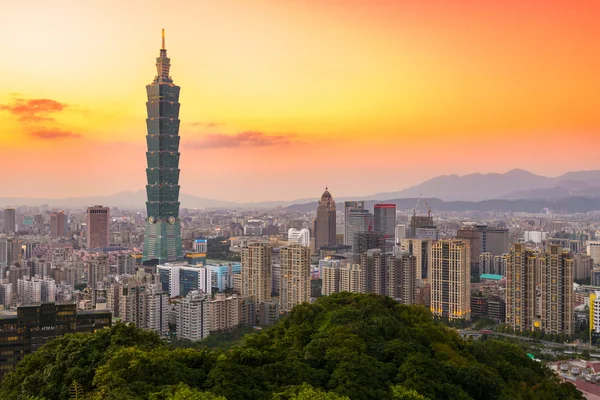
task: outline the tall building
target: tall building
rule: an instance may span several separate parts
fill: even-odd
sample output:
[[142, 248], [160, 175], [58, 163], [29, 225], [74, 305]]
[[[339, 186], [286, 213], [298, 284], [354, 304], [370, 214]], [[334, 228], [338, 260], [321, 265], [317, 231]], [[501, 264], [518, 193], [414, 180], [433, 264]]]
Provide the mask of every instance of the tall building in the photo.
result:
[[433, 217], [429, 211], [427, 216], [417, 216], [415, 212], [410, 219], [409, 226], [408, 237], [413, 238], [417, 238], [418, 230], [423, 229], [428, 229], [427, 233], [432, 230], [436, 230], [436, 227], [433, 221]]
[[202, 266], [193, 266], [183, 262], [176, 262], [174, 263], [168, 263], [157, 266], [157, 273], [163, 291], [169, 293], [170, 297], [185, 296], [191, 291], [198, 291], [211, 297], [212, 289], [212, 269]]
[[350, 232], [349, 215], [350, 211], [357, 210], [357, 211], [364, 210], [364, 201], [345, 201], [344, 204], [344, 243], [342, 244], [348, 245], [352, 245], [353, 241], [352, 236], [351, 238]]
[[373, 225], [374, 227], [374, 215], [367, 210], [363, 209], [353, 209], [348, 212], [348, 217], [346, 221], [345, 232], [345, 243], [354, 247], [352, 250], [355, 253], [360, 252], [355, 247], [355, 236], [360, 233], [369, 232], [374, 232]]
[[296, 305], [310, 301], [311, 284], [310, 279], [310, 251], [308, 247], [298, 244], [293, 244], [280, 249], [280, 263], [281, 267], [280, 288], [280, 302], [282, 311], [289, 312]]
[[50, 215], [50, 231], [51, 237], [56, 238], [65, 236], [67, 231], [67, 221], [65, 213], [62, 211], [58, 212], [55, 212]]
[[385, 204], [381, 203], [374, 205], [374, 230], [384, 235], [386, 241], [392, 244], [395, 242], [396, 214], [396, 204]]
[[394, 255], [390, 255], [390, 261], [386, 273], [386, 294], [402, 304], [409, 305], [415, 304], [416, 284], [416, 279], [415, 275], [416, 269], [416, 257], [406, 252], [402, 252]]
[[431, 301], [430, 308], [434, 316], [450, 320], [463, 319], [470, 320], [470, 250], [468, 244], [460, 240], [441, 240], [434, 244], [432, 250], [431, 289]]
[[169, 75], [170, 63], [165, 46], [163, 29], [163, 39], [160, 55], [156, 60], [157, 74], [153, 82], [146, 87], [148, 100], [146, 104], [148, 117], [146, 120], [148, 133], [146, 137], [148, 149], [146, 156], [148, 165], [146, 170], [147, 182], [146, 190], [148, 198], [146, 203], [147, 217], [144, 241], [143, 260], [157, 260], [159, 264], [181, 260], [183, 256], [182, 250], [181, 229], [179, 214], [179, 193], [180, 187], [179, 182], [179, 143], [180, 139], [179, 132], [179, 113], [180, 105], [179, 101], [180, 87], [175, 85]]
[[6, 208], [4, 209], [3, 218], [3, 232], [9, 234], [15, 233], [16, 231], [16, 210], [13, 208]]
[[386, 241], [384, 235], [381, 233], [373, 231], [366, 231], [364, 232], [355, 232], [353, 236], [353, 242], [352, 251], [355, 255], [355, 261], [358, 262], [360, 255], [372, 249], [380, 249], [384, 252], [386, 252]]
[[146, 314], [145, 328], [156, 332], [160, 335], [168, 334], [168, 304], [169, 294], [161, 289], [156, 285], [150, 285], [146, 292], [147, 316]]
[[308, 247], [310, 244], [310, 233], [308, 229], [300, 229], [290, 228], [288, 231], [288, 241], [291, 245], [296, 243]]
[[109, 246], [110, 210], [108, 207], [104, 207], [100, 205], [87, 208], [87, 249], [101, 249]]
[[188, 293], [186, 297], [182, 299], [175, 305], [177, 338], [181, 340], [186, 340], [195, 341], [204, 339], [210, 334], [210, 297], [197, 291], [193, 291]]
[[251, 244], [243, 248], [241, 258], [242, 262], [241, 277], [241, 296], [252, 296], [256, 304], [271, 301], [272, 283], [271, 259], [272, 255], [271, 246], [267, 243], [260, 242]]
[[509, 258], [508, 253], [500, 256], [495, 256], [488, 252], [480, 253], [479, 260], [479, 265], [478, 267], [479, 275], [486, 274], [491, 274], [505, 276], [506, 274], [506, 266]]
[[336, 246], [336, 207], [335, 202], [328, 190], [326, 189], [318, 203], [317, 212], [317, 216], [314, 223], [315, 251], [318, 252], [323, 247]]
[[412, 239], [401, 239], [400, 244], [400, 250], [406, 252], [407, 252], [415, 257], [415, 268], [416, 266], [415, 276], [416, 280], [428, 280], [430, 276], [432, 257], [432, 253], [433, 239]]
[[501, 255], [509, 252], [509, 231], [505, 228], [488, 227], [487, 225], [476, 225], [475, 227], [481, 234], [481, 252], [488, 252], [494, 255]]
[[506, 276], [506, 324], [518, 331], [529, 331], [540, 330], [548, 334], [563, 334], [572, 335], [574, 331], [574, 297], [573, 290], [574, 260], [570, 251], [562, 249], [560, 245], [549, 245], [545, 251], [535, 251], [520, 243], [513, 245], [508, 257]]
[[395, 231], [395, 244], [398, 245], [402, 239], [406, 238], [406, 225], [402, 224], [398, 225], [397, 224]]
[[210, 301], [210, 332], [221, 331], [225, 331], [238, 326], [241, 322], [241, 303], [240, 305], [241, 298], [235, 294], [229, 297], [223, 293], [217, 293], [214, 300]]
[[8, 255], [8, 241], [6, 237], [0, 237], [0, 267], [7, 266], [8, 266], [9, 262]]
[[600, 264], [600, 241], [587, 241], [586, 245], [587, 255], [589, 255], [592, 259], [594, 264]]
[[471, 265], [472, 270], [475, 268], [480, 260], [480, 255], [482, 252], [482, 233], [473, 226], [464, 226], [458, 230], [456, 235], [456, 239], [463, 240], [469, 244]]

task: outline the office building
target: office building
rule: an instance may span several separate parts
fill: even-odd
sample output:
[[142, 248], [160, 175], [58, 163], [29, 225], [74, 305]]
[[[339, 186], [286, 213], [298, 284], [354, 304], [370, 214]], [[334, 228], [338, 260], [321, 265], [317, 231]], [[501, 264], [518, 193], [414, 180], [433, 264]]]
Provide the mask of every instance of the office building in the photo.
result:
[[196, 239], [194, 242], [194, 252], [204, 254], [206, 254], [208, 250], [208, 243], [206, 239]]
[[58, 212], [55, 212], [50, 215], [50, 235], [54, 238], [65, 237], [67, 232], [67, 221], [65, 213], [62, 211]]
[[468, 244], [460, 240], [442, 240], [433, 244], [432, 251], [431, 276], [431, 301], [430, 308], [434, 316], [449, 320], [463, 319], [470, 320], [470, 250]]
[[288, 313], [295, 305], [309, 302], [311, 286], [310, 277], [310, 252], [309, 248], [300, 244], [293, 244], [280, 248], [280, 264], [281, 268], [280, 287], [280, 300], [281, 310]]
[[386, 243], [385, 236], [381, 233], [373, 231], [367, 231], [363, 232], [355, 232], [353, 235], [353, 244], [352, 251], [355, 255], [355, 261], [358, 262], [360, 255], [372, 249], [380, 249], [384, 252], [391, 249], [391, 244]]
[[210, 333], [210, 297], [197, 291], [191, 291], [183, 298], [175, 304], [177, 338], [180, 340], [196, 341], [205, 339]]
[[314, 222], [315, 252], [318, 252], [323, 247], [327, 247], [336, 245], [336, 209], [335, 202], [328, 190], [326, 189], [318, 203], [317, 212], [317, 216]]
[[288, 242], [291, 244], [298, 244], [309, 247], [310, 243], [310, 231], [307, 229], [300, 229], [290, 228], [288, 231]]
[[198, 291], [211, 297], [212, 289], [212, 269], [202, 266], [193, 266], [183, 262], [175, 262], [173, 263], [168, 263], [157, 266], [157, 272], [162, 290], [168, 293], [170, 297], [186, 296], [191, 291]]
[[146, 86], [148, 100], [146, 104], [147, 112], [147, 117], [146, 121], [148, 134], [146, 138], [148, 149], [146, 154], [147, 162], [146, 176], [147, 180], [146, 192], [148, 197], [146, 202], [147, 218], [145, 230], [143, 257], [143, 261], [154, 260], [159, 264], [181, 260], [183, 256], [182, 249], [181, 228], [179, 216], [179, 186], [179, 155], [179, 127], [180, 123], [179, 116], [180, 105], [179, 101], [180, 87], [175, 85], [169, 75], [170, 69], [170, 62], [165, 47], [163, 30], [163, 41], [159, 56], [156, 60], [157, 74], [153, 82]]
[[18, 364], [25, 356], [34, 352], [50, 340], [68, 333], [92, 333], [101, 329], [111, 326], [111, 313], [107, 311], [77, 311], [75, 304], [48, 303], [17, 307], [16, 315], [0, 315], [0, 379]]
[[359, 211], [364, 210], [364, 201], [344, 201], [344, 238], [343, 245], [352, 245], [353, 240], [350, 234], [349, 213], [354, 210]]
[[395, 240], [396, 216], [396, 204], [385, 204], [381, 203], [374, 205], [374, 231], [383, 234], [386, 241], [393, 245]]
[[482, 224], [480, 225], [475, 225], [475, 229], [481, 233], [481, 252], [488, 252], [494, 255], [501, 255], [509, 252], [509, 233], [508, 229], [491, 227]]
[[549, 245], [545, 251], [535, 251], [522, 244], [513, 244], [508, 257], [506, 276], [506, 324], [517, 331], [530, 331], [539, 330], [548, 334], [562, 334], [571, 335], [574, 331], [574, 297], [573, 292], [574, 260], [572, 254], [567, 250], [563, 250], [560, 245]]
[[110, 209], [99, 205], [87, 208], [87, 249], [102, 249], [108, 247], [110, 244], [109, 239], [110, 217]]
[[8, 234], [12, 234], [16, 232], [16, 210], [13, 208], [5, 208], [3, 214], [3, 232]]
[[211, 288], [218, 288], [218, 290], [222, 292], [227, 289], [231, 289], [234, 287], [233, 280], [235, 274], [241, 274], [241, 263], [233, 262], [232, 263], [222, 264], [209, 264], [205, 267], [211, 270]]
[[355, 236], [360, 233], [373, 232], [374, 220], [374, 216], [367, 210], [361, 209], [363, 210], [350, 210], [348, 213], [348, 218], [346, 221], [345, 232], [345, 243], [353, 246], [353, 253], [357, 253], [358, 251], [355, 247]]
[[8, 241], [6, 237], [0, 237], [0, 267], [4, 267], [8, 266], [9, 262], [8, 255]]
[[429, 211], [427, 216], [417, 216], [416, 212], [411, 216], [409, 224], [409, 238], [417, 238], [417, 234], [421, 233], [422, 236], [424, 233], [437, 232], [437, 229], [433, 221], [430, 211]]

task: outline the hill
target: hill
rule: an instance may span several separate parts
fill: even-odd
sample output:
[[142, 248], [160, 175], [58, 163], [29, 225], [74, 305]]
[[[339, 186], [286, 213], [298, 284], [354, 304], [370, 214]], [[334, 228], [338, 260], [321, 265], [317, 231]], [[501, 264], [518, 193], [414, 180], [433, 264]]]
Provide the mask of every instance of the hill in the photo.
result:
[[35, 353], [24, 358], [17, 368], [4, 379], [0, 386], [0, 399], [38, 399], [54, 400], [69, 398], [69, 388], [78, 385], [88, 399], [271, 400], [312, 399], [337, 400], [451, 400], [534, 400], [583, 399], [571, 383], [560, 383], [546, 367], [530, 359], [518, 346], [498, 341], [463, 341], [454, 330], [433, 321], [429, 310], [418, 306], [403, 306], [383, 296], [342, 293], [317, 299], [316, 303], [299, 305], [287, 316], [272, 327], [246, 337], [243, 345], [226, 351], [190, 348], [173, 348], [163, 343], [154, 335], [122, 324], [88, 335], [81, 334], [67, 335], [48, 343]]

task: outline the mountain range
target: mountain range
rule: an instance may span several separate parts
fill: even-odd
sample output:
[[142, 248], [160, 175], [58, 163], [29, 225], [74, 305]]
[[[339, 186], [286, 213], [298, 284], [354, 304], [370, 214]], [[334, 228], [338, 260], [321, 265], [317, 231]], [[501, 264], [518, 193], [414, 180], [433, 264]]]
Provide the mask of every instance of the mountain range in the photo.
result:
[[[534, 208], [542, 204], [554, 205], [561, 204], [565, 207], [576, 199], [600, 199], [600, 170], [568, 172], [558, 177], [545, 177], [520, 169], [514, 169], [503, 174], [494, 173], [484, 174], [476, 173], [462, 176], [456, 175], [444, 175], [433, 178], [422, 183], [396, 192], [383, 192], [360, 197], [336, 197], [334, 192], [334, 198], [338, 203], [346, 200], [385, 201], [397, 201], [399, 206], [410, 201], [414, 202], [421, 197], [431, 200], [429, 205], [447, 208], [481, 207], [488, 208], [492, 204], [503, 209], [514, 200], [536, 200]], [[107, 196], [56, 198], [24, 198], [0, 197], [0, 206], [16, 206], [23, 205], [38, 206], [46, 203], [49, 207], [73, 208], [99, 204], [115, 207], [143, 209], [146, 199], [145, 191], [141, 190], [134, 192], [122, 192]], [[304, 204], [311, 204], [312, 210], [321, 193], [317, 193], [314, 198], [299, 199], [291, 201], [274, 201], [250, 203], [236, 203], [184, 194], [180, 195], [181, 206], [185, 208], [274, 208], [279, 206], [302, 209]], [[577, 203], [586, 203], [586, 207], [596, 207], [594, 201], [581, 200]], [[493, 199], [497, 203], [489, 203]], [[468, 203], [483, 203], [478, 205]]]

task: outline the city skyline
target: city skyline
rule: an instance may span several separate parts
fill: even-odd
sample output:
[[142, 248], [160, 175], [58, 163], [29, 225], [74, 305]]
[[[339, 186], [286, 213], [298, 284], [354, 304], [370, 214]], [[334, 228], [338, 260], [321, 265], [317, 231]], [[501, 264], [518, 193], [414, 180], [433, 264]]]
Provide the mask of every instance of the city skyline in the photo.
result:
[[[4, 7], [6, 22], [0, 29], [1, 36], [10, 38], [3, 49], [12, 59], [0, 67], [0, 73], [8, 78], [0, 94], [0, 156], [9, 165], [19, 166], [19, 174], [8, 174], [6, 184], [20, 197], [62, 197], [109, 194], [144, 188], [144, 162], [143, 85], [152, 68], [146, 61], [159, 44], [158, 32], [164, 26], [177, 71], [173, 78], [186, 87], [182, 112], [182, 183], [185, 193], [208, 198], [245, 202], [315, 197], [329, 183], [336, 197], [399, 190], [443, 173], [502, 172], [517, 167], [552, 177], [568, 170], [597, 169], [596, 153], [600, 150], [598, 101], [600, 56], [600, 29], [595, 20], [600, 4], [591, 2], [574, 7], [564, 2], [525, 1], [514, 4], [468, 1], [441, 3], [336, 1], [276, 2], [259, 0], [250, 5], [235, 1], [187, 3], [179, 0], [166, 10], [136, 2], [120, 4], [109, 2], [84, 6], [75, 1], [39, 2], [35, 8], [14, 3]], [[285, 170], [271, 167], [298, 160], [309, 179], [283, 180]], [[547, 154], [560, 151], [563, 163], [553, 163]], [[327, 158], [328, 169], [309, 161]], [[566, 137], [574, 151], [563, 152]], [[69, 176], [70, 180], [48, 179], [54, 176]], [[255, 179], [239, 179], [242, 174], [252, 174]], [[431, 156], [423, 163], [423, 149]], [[507, 154], [506, 160], [491, 154]]]

